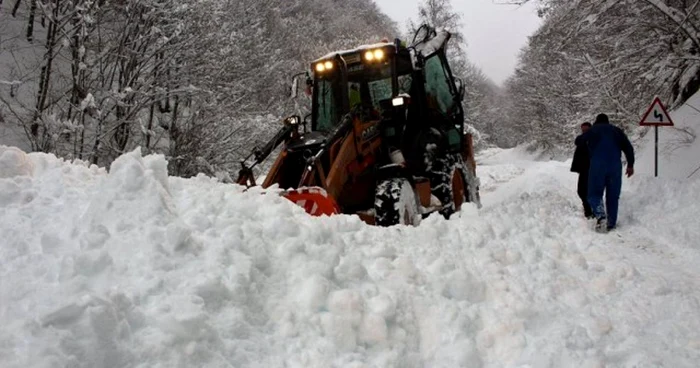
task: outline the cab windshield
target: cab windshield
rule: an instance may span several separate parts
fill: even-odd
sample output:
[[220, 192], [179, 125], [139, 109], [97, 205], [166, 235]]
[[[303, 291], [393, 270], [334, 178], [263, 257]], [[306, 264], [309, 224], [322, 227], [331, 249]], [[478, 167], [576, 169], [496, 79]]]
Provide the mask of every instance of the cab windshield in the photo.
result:
[[[365, 68], [360, 65], [350, 69], [348, 75], [347, 91], [348, 105], [351, 109], [359, 105], [381, 112], [380, 101], [393, 98], [391, 66], [388, 64], [380, 67]], [[329, 131], [337, 126], [344, 111], [342, 111], [340, 78], [335, 76], [327, 79], [318, 78], [315, 83], [315, 109], [314, 113], [315, 121], [314, 130], [323, 131]], [[409, 73], [398, 77], [399, 85], [399, 93], [409, 93], [411, 84], [411, 77]]]
[[338, 120], [339, 109], [342, 105], [338, 103], [339, 95], [337, 97], [333, 87], [334, 83], [333, 80], [328, 80], [318, 79], [315, 84], [315, 108], [314, 115], [315, 117], [313, 130], [323, 131], [326, 132], [332, 130]]

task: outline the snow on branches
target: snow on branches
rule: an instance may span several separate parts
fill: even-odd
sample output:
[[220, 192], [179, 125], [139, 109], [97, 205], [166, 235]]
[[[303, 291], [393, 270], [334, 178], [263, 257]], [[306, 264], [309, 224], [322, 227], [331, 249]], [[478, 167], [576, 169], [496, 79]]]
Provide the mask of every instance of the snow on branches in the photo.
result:
[[[544, 0], [539, 2], [546, 10], [542, 27], [531, 38], [521, 57], [516, 74], [507, 82], [511, 99], [518, 102], [512, 114], [529, 122], [525, 140], [535, 140], [545, 144], [568, 145], [579, 124], [590, 120], [599, 112], [607, 112], [616, 123], [631, 130], [653, 95], [658, 95], [672, 107], [680, 105], [700, 87], [700, 1], [656, 0], [578, 0], [574, 1]], [[540, 128], [530, 130], [530, 125]]]

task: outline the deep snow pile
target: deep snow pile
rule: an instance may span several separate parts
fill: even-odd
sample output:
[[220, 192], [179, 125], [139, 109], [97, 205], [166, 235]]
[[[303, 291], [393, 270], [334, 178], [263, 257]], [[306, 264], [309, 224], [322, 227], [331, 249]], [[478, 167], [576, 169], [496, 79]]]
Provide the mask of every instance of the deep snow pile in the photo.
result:
[[278, 195], [218, 183], [206, 176], [187, 180], [168, 177], [163, 156], [142, 156], [138, 150], [122, 156], [107, 170], [1, 147], [0, 154], [0, 361], [3, 367], [599, 367], [695, 367], [700, 359], [700, 230], [696, 224], [700, 209], [700, 183], [636, 177], [624, 184], [619, 233], [597, 235], [580, 215], [574, 175], [568, 172], [568, 163], [515, 160], [523, 156], [511, 151], [494, 152], [480, 160], [479, 173], [484, 184], [483, 209], [468, 208], [449, 221], [433, 215], [418, 227], [370, 228], [353, 216], [314, 218]]

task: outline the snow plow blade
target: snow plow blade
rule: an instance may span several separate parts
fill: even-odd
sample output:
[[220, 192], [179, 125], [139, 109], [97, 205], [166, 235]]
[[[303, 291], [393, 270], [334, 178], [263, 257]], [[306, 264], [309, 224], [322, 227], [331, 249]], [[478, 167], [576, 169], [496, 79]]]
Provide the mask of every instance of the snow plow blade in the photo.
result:
[[308, 213], [313, 216], [329, 215], [339, 214], [342, 212], [333, 198], [329, 197], [326, 191], [319, 187], [308, 187], [306, 188], [301, 188], [288, 190], [281, 193], [281, 195], [304, 209]]

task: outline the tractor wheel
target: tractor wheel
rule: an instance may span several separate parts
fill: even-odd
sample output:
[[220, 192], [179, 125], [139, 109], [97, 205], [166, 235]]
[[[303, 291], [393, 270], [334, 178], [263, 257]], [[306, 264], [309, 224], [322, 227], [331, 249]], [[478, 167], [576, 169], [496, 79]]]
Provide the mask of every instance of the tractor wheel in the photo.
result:
[[420, 222], [420, 217], [417, 199], [413, 188], [410, 182], [403, 178], [392, 178], [380, 182], [376, 189], [374, 208], [375, 210], [375, 221], [378, 226], [390, 226], [398, 224], [409, 225], [418, 225]]
[[452, 214], [460, 210], [463, 203], [467, 202], [469, 197], [469, 185], [465, 176], [465, 166], [461, 157], [457, 155], [449, 155], [449, 156], [434, 160], [428, 172], [432, 189], [431, 193], [443, 204], [443, 209], [439, 212], [448, 220]]

